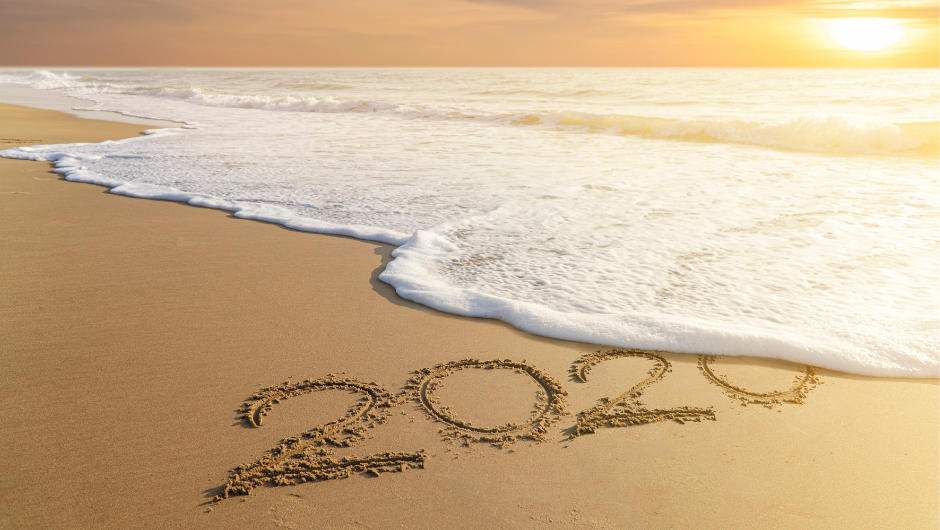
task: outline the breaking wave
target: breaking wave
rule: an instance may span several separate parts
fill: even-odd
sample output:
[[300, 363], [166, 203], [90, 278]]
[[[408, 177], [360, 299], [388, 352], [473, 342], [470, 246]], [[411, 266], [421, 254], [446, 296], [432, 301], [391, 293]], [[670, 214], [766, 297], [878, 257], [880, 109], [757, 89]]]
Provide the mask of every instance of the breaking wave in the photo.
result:
[[0, 81], [26, 83], [38, 89], [78, 89], [95, 93], [124, 94], [177, 100], [203, 106], [289, 112], [350, 113], [379, 113], [394, 114], [406, 119], [465, 119], [512, 126], [538, 127], [558, 130], [642, 136], [665, 139], [735, 143], [807, 151], [852, 153], [940, 155], [939, 122], [891, 123], [867, 120], [859, 116], [841, 113], [821, 113], [803, 114], [780, 121], [766, 122], [748, 120], [680, 119], [564, 111], [544, 113], [493, 114], [465, 109], [358, 99], [338, 100], [331, 97], [318, 98], [310, 95], [262, 95], [222, 93], [199, 87], [155, 87], [114, 84], [91, 78], [39, 71], [23, 77], [0, 76]]

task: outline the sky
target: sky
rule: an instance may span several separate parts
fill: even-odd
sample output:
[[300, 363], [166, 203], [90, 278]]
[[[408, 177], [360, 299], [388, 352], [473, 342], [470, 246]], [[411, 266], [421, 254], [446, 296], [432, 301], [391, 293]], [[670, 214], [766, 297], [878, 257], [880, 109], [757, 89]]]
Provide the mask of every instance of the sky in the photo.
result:
[[[855, 1], [829, 0], [201, 0], [0, 0], [0, 66], [555, 66], [610, 67], [629, 66], [768, 67], [940, 67], [939, 0]], [[841, 48], [825, 30], [827, 20], [860, 17], [893, 19], [906, 31], [900, 43], [883, 51], [860, 51]]]

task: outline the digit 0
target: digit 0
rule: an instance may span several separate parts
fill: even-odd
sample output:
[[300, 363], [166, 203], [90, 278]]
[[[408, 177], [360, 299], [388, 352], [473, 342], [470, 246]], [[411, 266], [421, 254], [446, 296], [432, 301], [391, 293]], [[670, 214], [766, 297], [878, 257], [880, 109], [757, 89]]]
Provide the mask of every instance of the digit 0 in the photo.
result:
[[808, 365], [801, 365], [801, 373], [797, 375], [792, 386], [788, 389], [763, 393], [753, 392], [732, 384], [716, 374], [710, 365], [718, 358], [714, 356], [699, 356], [698, 366], [702, 373], [713, 383], [723, 388], [726, 395], [742, 402], [743, 405], [752, 404], [759, 404], [771, 408], [776, 405], [787, 403], [802, 404], [808, 392], [821, 382], [815, 368]]
[[[483, 361], [475, 359], [467, 359], [447, 363], [416, 371], [415, 375], [405, 388], [406, 393], [423, 408], [430, 417], [447, 425], [440, 433], [446, 438], [463, 440], [468, 446], [470, 442], [487, 442], [498, 447], [523, 439], [539, 442], [546, 440], [547, 429], [558, 420], [560, 416], [567, 414], [564, 406], [566, 393], [555, 379], [535, 367], [525, 363], [506, 360]], [[465, 369], [496, 369], [513, 370], [531, 377], [540, 387], [534, 412], [526, 421], [491, 427], [479, 427], [462, 420], [454, 415], [445, 407], [439, 407], [435, 391], [444, 379], [455, 372]]]

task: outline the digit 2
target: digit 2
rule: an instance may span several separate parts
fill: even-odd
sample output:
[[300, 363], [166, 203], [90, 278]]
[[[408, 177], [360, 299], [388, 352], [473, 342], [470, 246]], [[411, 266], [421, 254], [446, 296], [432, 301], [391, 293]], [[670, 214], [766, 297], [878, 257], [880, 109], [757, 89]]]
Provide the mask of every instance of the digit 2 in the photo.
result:
[[574, 378], [581, 382], [587, 382], [587, 374], [594, 365], [611, 359], [631, 357], [640, 357], [648, 359], [657, 364], [650, 371], [648, 377], [615, 399], [602, 398], [596, 406], [579, 413], [577, 423], [571, 438], [586, 434], [594, 433], [599, 427], [624, 427], [670, 420], [682, 423], [689, 421], [698, 422], [704, 419], [715, 421], [715, 414], [712, 408], [695, 408], [686, 406], [670, 409], [647, 409], [641, 406], [637, 400], [642, 393], [641, 389], [663, 378], [670, 369], [670, 364], [664, 357], [652, 352], [629, 349], [615, 349], [604, 352], [599, 351], [585, 355], [575, 361], [570, 371]]
[[423, 468], [426, 457], [423, 452], [413, 453], [377, 453], [361, 457], [331, 458], [332, 448], [351, 447], [365, 438], [367, 430], [387, 421], [390, 408], [397, 404], [397, 399], [377, 385], [347, 378], [341, 379], [331, 374], [326, 378], [270, 387], [261, 390], [246, 401], [241, 410], [241, 417], [251, 426], [260, 428], [264, 416], [277, 404], [283, 400], [321, 390], [336, 389], [348, 390], [360, 394], [361, 398], [340, 420], [316, 427], [295, 437], [285, 439], [255, 462], [235, 468], [222, 493], [212, 500], [218, 502], [233, 495], [248, 495], [255, 488], [264, 484], [286, 485], [348, 477], [351, 472], [367, 472], [377, 475], [382, 472], [402, 471], [407, 468]]

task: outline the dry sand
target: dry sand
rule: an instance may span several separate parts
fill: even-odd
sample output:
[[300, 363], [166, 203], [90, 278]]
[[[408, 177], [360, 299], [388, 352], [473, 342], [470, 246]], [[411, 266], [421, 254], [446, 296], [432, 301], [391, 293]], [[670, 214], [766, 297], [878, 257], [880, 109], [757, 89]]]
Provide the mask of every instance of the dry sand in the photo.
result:
[[[0, 159], [0, 466], [0, 527], [7, 528], [642, 528], [938, 528], [940, 446], [938, 381], [867, 378], [772, 361], [722, 358], [707, 361], [708, 372], [728, 383], [723, 388], [705, 376], [698, 356], [666, 353], [620, 352], [579, 359], [604, 347], [532, 337], [499, 322], [445, 315], [401, 299], [376, 277], [390, 258], [390, 246], [338, 237], [308, 234], [182, 204], [114, 196], [98, 186], [65, 182], [44, 163]], [[94, 142], [136, 135], [144, 127], [82, 119], [58, 113], [0, 105], [0, 148], [25, 143]], [[250, 484], [254, 491], [212, 503], [230, 481], [233, 467], [254, 462], [286, 438], [310, 434], [279, 446], [305, 460], [274, 455], [232, 484]], [[512, 361], [496, 367], [485, 363], [437, 366], [469, 358]], [[272, 483], [344, 475], [349, 477], [280, 487]], [[625, 395], [625, 407], [597, 400]], [[641, 405], [628, 395], [639, 390]]]

